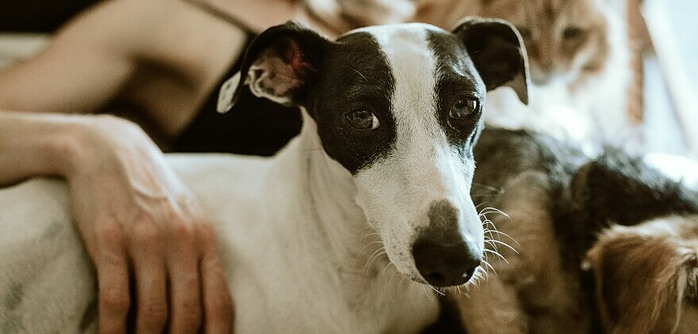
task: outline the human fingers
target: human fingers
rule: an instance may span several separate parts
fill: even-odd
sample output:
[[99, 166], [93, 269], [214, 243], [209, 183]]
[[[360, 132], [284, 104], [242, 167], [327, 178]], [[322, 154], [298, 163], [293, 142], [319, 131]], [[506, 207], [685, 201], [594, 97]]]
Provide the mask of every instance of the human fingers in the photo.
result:
[[167, 288], [166, 270], [163, 259], [163, 244], [159, 238], [160, 233], [156, 226], [148, 220], [144, 220], [135, 224], [130, 241], [130, 251], [135, 277], [137, 297], [136, 322], [136, 333], [161, 333], [167, 321], [168, 313]]
[[122, 227], [116, 223], [108, 223], [101, 226], [97, 235], [98, 243], [96, 252], [95, 263], [97, 269], [99, 293], [99, 332], [107, 334], [126, 333], [126, 319], [130, 304], [128, 265]]
[[201, 298], [201, 290], [198, 269], [198, 258], [197, 245], [194, 226], [175, 222], [170, 225], [171, 234], [168, 240], [167, 262], [170, 280], [170, 306], [171, 310], [170, 333], [193, 333], [198, 331], [201, 324], [202, 313]]
[[234, 319], [234, 313], [231, 295], [224, 273], [223, 267], [217, 251], [215, 234], [211, 225], [204, 225], [200, 231], [201, 246], [203, 251], [200, 267], [202, 286], [202, 295], [205, 315], [204, 332], [207, 334], [230, 333]]

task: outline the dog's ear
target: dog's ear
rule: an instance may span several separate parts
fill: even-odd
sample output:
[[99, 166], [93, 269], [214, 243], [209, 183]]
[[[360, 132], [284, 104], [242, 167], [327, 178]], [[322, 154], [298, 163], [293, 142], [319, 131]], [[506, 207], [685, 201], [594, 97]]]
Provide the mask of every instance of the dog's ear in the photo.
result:
[[503, 85], [511, 87], [523, 103], [528, 104], [529, 96], [528, 88], [530, 83], [527, 57], [523, 41], [517, 30], [507, 21], [497, 19], [471, 18], [464, 19], [453, 31], [463, 42], [477, 70], [485, 83], [488, 91]]
[[265, 98], [286, 106], [298, 105], [304, 96], [308, 84], [315, 78], [320, 64], [321, 55], [330, 41], [311, 30], [292, 22], [287, 23], [269, 28], [254, 39], [245, 52], [239, 73], [234, 76], [224, 83], [220, 90], [217, 108], [219, 112], [226, 112], [235, 104], [245, 86], [249, 86], [250, 91], [256, 96]]
[[683, 246], [672, 237], [658, 236], [667, 226], [656, 226], [659, 230], [644, 231], [640, 234], [640, 229], [653, 228], [652, 226], [642, 227], [628, 227], [618, 226], [606, 232], [588, 253], [588, 260], [594, 272], [596, 288], [596, 299], [604, 326], [607, 333], [675, 333], [677, 326], [690, 321], [695, 310], [690, 299], [695, 298], [697, 262], [696, 248]]

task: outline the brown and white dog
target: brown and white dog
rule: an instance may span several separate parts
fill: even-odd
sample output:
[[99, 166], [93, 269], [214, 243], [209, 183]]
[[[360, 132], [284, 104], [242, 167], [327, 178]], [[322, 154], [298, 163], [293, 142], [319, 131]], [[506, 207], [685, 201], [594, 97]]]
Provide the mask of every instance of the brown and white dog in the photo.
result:
[[487, 278], [465, 296], [456, 297], [460, 313], [468, 333], [657, 333], [696, 332], [696, 279], [698, 264], [698, 193], [655, 169], [639, 158], [631, 157], [621, 151], [610, 149], [598, 157], [588, 157], [574, 144], [531, 132], [496, 129], [485, 129], [475, 150], [478, 168], [473, 181], [472, 195], [476, 204], [497, 209], [484, 210], [490, 220], [489, 228], [499, 241], [489, 243], [485, 252], [491, 271]]

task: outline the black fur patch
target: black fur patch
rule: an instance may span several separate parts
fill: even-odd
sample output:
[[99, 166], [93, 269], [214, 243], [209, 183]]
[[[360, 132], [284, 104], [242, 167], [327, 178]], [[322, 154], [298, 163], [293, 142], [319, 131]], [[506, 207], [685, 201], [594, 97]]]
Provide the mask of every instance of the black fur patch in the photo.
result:
[[[437, 84], [436, 91], [438, 120], [444, 130], [451, 145], [458, 147], [468, 154], [472, 153], [472, 147], [477, 138], [482, 120], [482, 109], [484, 105], [485, 87], [469, 55], [463, 43], [455, 35], [436, 32], [429, 32], [429, 44], [437, 58]], [[465, 119], [455, 119], [450, 117], [450, 110], [457, 98], [471, 98], [477, 100], [480, 108]]]
[[[373, 37], [367, 33], [360, 32], [344, 36], [326, 50], [325, 56], [319, 72], [324, 73], [310, 89], [311, 101], [305, 106], [318, 125], [319, 135], [323, 146], [328, 155], [337, 161], [354, 174], [380, 157], [385, 156], [394, 145], [396, 137], [395, 119], [392, 115], [391, 104], [394, 88], [394, 80], [386, 57]], [[353, 127], [346, 121], [346, 114], [356, 110], [366, 110], [372, 112], [379, 120], [381, 126], [372, 130], [360, 130]]]

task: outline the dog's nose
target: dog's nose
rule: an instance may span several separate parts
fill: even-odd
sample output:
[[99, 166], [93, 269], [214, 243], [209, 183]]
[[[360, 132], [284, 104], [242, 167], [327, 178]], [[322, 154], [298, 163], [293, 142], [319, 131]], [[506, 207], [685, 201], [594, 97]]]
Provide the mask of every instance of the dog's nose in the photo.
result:
[[445, 245], [429, 240], [420, 239], [413, 245], [413, 254], [417, 268], [422, 276], [429, 284], [439, 287], [445, 287], [463, 284], [467, 282], [480, 264], [481, 260], [481, 255], [477, 254], [464, 242], [459, 243], [452, 245]]
[[430, 226], [422, 231], [413, 245], [412, 251], [416, 266], [423, 278], [431, 285], [441, 287], [459, 285], [467, 282], [480, 264], [482, 256], [473, 243], [465, 241], [458, 227], [458, 211], [449, 203], [445, 201], [440, 201], [432, 204], [429, 210]]

